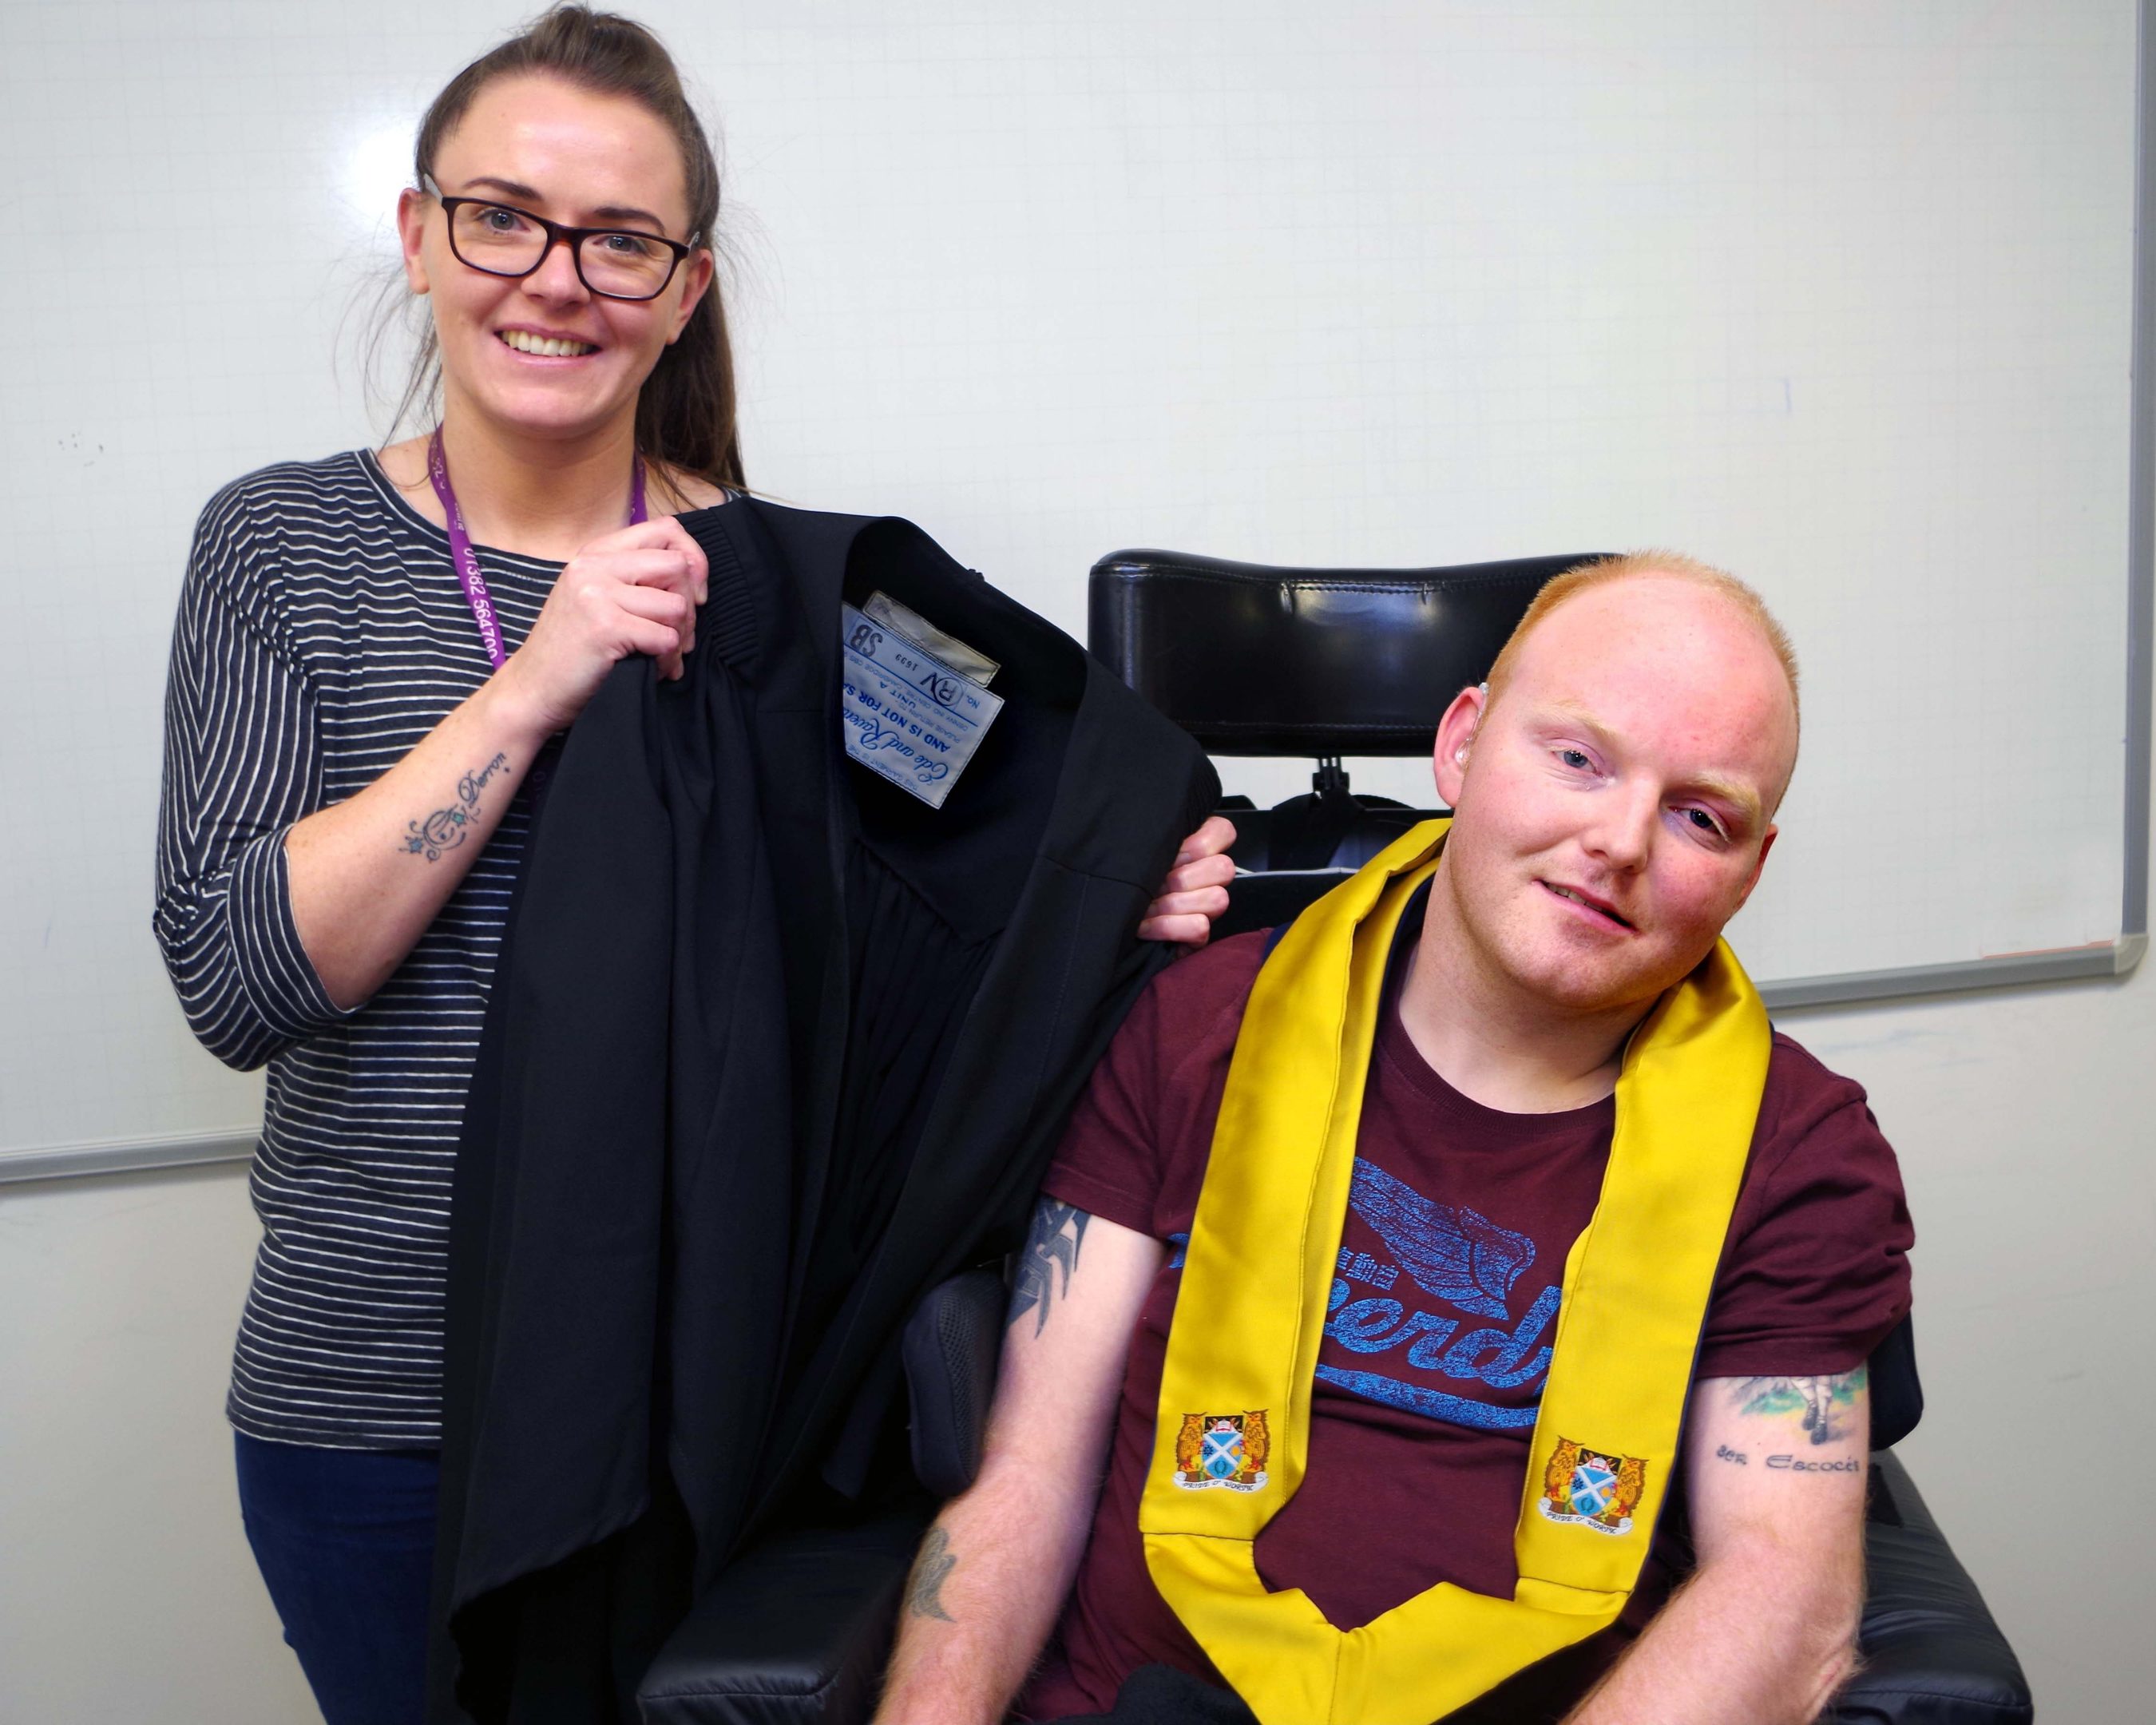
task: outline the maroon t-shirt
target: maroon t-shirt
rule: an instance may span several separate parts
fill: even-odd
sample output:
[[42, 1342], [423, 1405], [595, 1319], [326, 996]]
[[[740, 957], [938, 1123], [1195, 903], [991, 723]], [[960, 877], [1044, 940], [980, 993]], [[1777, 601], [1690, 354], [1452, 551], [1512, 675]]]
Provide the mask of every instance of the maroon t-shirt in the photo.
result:
[[[1611, 1142], [1614, 1099], [1558, 1114], [1505, 1114], [1469, 1100], [1437, 1076], [1413, 1046], [1389, 993], [1370, 1066], [1355, 1169], [1314, 1392], [1306, 1478], [1256, 1539], [1255, 1563], [1270, 1588], [1301, 1587], [1337, 1627], [1358, 1626], [1441, 1580], [1507, 1599], [1517, 1581], [1512, 1543], [1568, 1250], [1594, 1211]], [[1158, 1662], [1221, 1681], [1152, 1584], [1137, 1528], [1170, 1320], [1230, 1055], [1265, 942], [1251, 934], [1175, 963], [1141, 999], [1096, 1073], [1044, 1184], [1052, 1196], [1171, 1245], [1134, 1330], [1104, 1489], [1075, 1586], [1047, 1660], [1021, 1702], [1023, 1716], [1043, 1720], [1106, 1709], [1131, 1671]], [[1707, 1315], [1696, 1376], [1838, 1373], [1859, 1365], [1907, 1308], [1911, 1230], [1896, 1165], [1857, 1086], [1778, 1034], [1749, 1161]], [[1624, 1618], [1570, 1679], [1582, 1687], [1666, 1598], [1676, 1557], [1662, 1535]]]

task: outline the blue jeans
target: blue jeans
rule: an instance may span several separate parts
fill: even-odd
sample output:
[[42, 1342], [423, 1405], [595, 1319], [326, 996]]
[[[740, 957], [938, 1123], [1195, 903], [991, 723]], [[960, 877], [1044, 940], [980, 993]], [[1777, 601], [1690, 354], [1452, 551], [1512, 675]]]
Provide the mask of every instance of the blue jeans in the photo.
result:
[[239, 1493], [245, 1530], [273, 1603], [328, 1725], [421, 1725], [424, 1717], [427, 1627], [439, 1468], [436, 1452], [352, 1450], [274, 1443], [235, 1433]]

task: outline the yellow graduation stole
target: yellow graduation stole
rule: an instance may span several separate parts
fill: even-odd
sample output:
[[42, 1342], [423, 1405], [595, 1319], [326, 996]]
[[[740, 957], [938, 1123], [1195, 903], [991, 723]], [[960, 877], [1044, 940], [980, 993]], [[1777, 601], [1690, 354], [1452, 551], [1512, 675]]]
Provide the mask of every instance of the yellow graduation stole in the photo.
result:
[[1354, 1630], [1337, 1630], [1301, 1589], [1268, 1590], [1253, 1560], [1255, 1537], [1299, 1487], [1306, 1466], [1313, 1379], [1348, 1196], [1367, 1071], [1395, 927], [1414, 890], [1434, 872], [1449, 820], [1419, 825], [1296, 919], [1256, 978], [1230, 1065], [1168, 1338], [1151, 1465], [1138, 1512], [1146, 1559], [1159, 1593], [1264, 1725], [1425, 1725], [1616, 1619], [1636, 1583], [1673, 1469], [1698, 1337], [1748, 1152], [1769, 1059], [1771, 1034], [1762, 1003], [1725, 943], [1661, 999], [1628, 1042], [1617, 1086], [1614, 1140], [1595, 1210], [1567, 1258], [1551, 1367], [1536, 1422], [1514, 1544], [1519, 1580], [1510, 1599], [1440, 1583]]

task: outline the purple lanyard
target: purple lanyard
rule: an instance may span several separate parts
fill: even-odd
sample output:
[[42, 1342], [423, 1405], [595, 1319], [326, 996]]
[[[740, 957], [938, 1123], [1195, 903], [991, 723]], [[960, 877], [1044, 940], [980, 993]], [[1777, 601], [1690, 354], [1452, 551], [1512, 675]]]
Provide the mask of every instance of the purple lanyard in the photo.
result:
[[[506, 662], [506, 655], [498, 619], [449, 479], [439, 426], [431, 437], [429, 452], [429, 470], [433, 486], [444, 507], [453, 560], [465, 595], [492, 666], [498, 669]], [[633, 459], [629, 525], [643, 524], [647, 519], [644, 465], [639, 454]]]

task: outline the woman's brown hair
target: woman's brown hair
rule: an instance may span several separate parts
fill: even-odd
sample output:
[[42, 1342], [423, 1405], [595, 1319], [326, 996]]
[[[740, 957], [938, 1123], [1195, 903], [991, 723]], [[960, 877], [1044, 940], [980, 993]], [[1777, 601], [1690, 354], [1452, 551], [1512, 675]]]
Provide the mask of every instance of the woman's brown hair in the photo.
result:
[[[422, 120], [414, 149], [414, 184], [424, 184], [433, 173], [434, 155], [486, 85], [501, 76], [541, 74], [559, 77], [588, 91], [634, 100], [670, 129], [680, 153], [690, 210], [689, 233], [693, 244], [712, 247], [720, 203], [719, 169], [709, 140], [685, 94], [677, 69], [656, 35], [628, 18], [564, 3], [549, 9], [521, 33], [470, 64], [440, 91]], [[638, 449], [645, 457], [722, 486], [745, 487], [737, 431], [735, 374], [722, 303], [715, 278], [676, 341], [664, 351], [639, 396], [635, 430]], [[431, 320], [425, 328], [393, 423], [398, 423], [439, 388], [439, 349]]]

